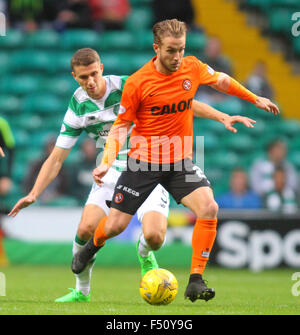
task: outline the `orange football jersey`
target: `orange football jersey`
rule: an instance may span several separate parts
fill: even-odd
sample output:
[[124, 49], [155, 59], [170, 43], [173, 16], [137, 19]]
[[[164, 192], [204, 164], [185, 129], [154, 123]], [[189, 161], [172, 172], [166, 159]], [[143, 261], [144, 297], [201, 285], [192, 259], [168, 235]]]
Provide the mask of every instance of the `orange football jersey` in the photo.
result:
[[154, 63], [155, 57], [127, 79], [123, 90], [118, 118], [122, 121], [133, 121], [135, 124], [132, 131], [130, 139], [131, 147], [129, 154], [132, 158], [147, 162], [163, 164], [176, 162], [188, 157], [192, 159], [193, 129], [193, 122], [192, 101], [199, 85], [216, 83], [219, 74], [212, 69], [208, 65], [203, 63], [193, 56], [183, 57], [182, 62], [178, 71], [168, 75], [158, 72], [155, 67]]

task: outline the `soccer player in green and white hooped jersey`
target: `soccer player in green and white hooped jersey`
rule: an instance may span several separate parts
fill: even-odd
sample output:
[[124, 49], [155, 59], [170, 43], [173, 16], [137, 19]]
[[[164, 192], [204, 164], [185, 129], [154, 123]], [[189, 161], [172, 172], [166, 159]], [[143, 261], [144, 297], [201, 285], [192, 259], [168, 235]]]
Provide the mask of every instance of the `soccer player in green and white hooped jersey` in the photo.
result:
[[[97, 146], [103, 147], [108, 132], [116, 118], [118, 112], [123, 86], [127, 76], [102, 76], [103, 68], [98, 54], [94, 49], [85, 48], [79, 50], [73, 55], [71, 63], [73, 77], [80, 85], [71, 98], [55, 148], [44, 163], [29, 194], [17, 202], [9, 214], [9, 216], [15, 217], [19, 211], [35, 202], [44, 189], [55, 179], [70, 151], [75, 144], [80, 134], [84, 130], [97, 141]], [[151, 269], [159, 267], [152, 250], [158, 250], [163, 244], [167, 227], [167, 219], [169, 208], [169, 195], [162, 186], [158, 185], [138, 210], [137, 215], [142, 224], [142, 233], [137, 243], [137, 252], [142, 275]], [[100, 220], [108, 215], [109, 209], [106, 202], [111, 200], [117, 180], [122, 170], [127, 164], [127, 150], [123, 150], [115, 161], [113, 166], [103, 179], [104, 183], [100, 188], [95, 182], [83, 210], [82, 215], [73, 244], [73, 255], [78, 252], [93, 235]], [[56, 300], [58, 302], [71, 302], [90, 301], [90, 282], [94, 258], [83, 272], [76, 276], [76, 287], [68, 294]], [[230, 116], [200, 102], [193, 101], [194, 116], [203, 117], [218, 121], [224, 124], [229, 131], [237, 131], [231, 126], [237, 122], [242, 122], [249, 127], [249, 121], [239, 116]]]

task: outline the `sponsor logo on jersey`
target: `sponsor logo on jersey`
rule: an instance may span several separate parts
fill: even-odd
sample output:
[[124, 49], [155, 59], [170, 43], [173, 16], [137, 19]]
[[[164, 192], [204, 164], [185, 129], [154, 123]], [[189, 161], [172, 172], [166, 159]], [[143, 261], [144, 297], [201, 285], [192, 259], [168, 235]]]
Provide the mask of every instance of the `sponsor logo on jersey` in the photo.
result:
[[124, 199], [124, 197], [122, 193], [118, 193], [116, 194], [114, 199], [115, 203], [121, 203]]
[[167, 104], [162, 106], [163, 107], [157, 106], [153, 106], [151, 109], [151, 111], [152, 115], [156, 115], [171, 114], [179, 112], [183, 112], [190, 109], [192, 105], [192, 102], [193, 98], [190, 99], [181, 101], [176, 104], [176, 103], [170, 104], [172, 105]]
[[192, 85], [191, 81], [188, 79], [187, 79], [183, 81], [182, 85], [185, 90], [189, 91], [191, 89]]

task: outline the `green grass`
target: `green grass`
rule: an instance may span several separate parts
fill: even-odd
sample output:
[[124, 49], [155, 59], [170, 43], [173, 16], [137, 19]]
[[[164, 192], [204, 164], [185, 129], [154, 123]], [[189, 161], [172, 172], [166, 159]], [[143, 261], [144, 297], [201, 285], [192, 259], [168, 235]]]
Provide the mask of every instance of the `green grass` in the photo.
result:
[[289, 269], [270, 270], [259, 273], [253, 273], [247, 270], [230, 270], [210, 267], [206, 271], [206, 278], [209, 282], [209, 287], [214, 287], [216, 291], [216, 297], [209, 302], [199, 301], [192, 303], [183, 297], [188, 277], [188, 270], [180, 268], [169, 269], [176, 275], [179, 283], [179, 292], [174, 302], [166, 306], [152, 306], [143, 301], [139, 295], [139, 268], [107, 268], [95, 267], [93, 272], [92, 285], [92, 298], [90, 303], [71, 303], [65, 304], [53, 303], [56, 298], [67, 293], [67, 287], [74, 287], [74, 278], [69, 267], [60, 266], [11, 266], [0, 269], [6, 276], [6, 296], [0, 296], [0, 315], [21, 315], [25, 314], [36, 315], [69, 315], [73, 314], [124, 315], [172, 315], [176, 314], [187, 315], [243, 315], [247, 314], [256, 315], [273, 315], [300, 314], [300, 297], [293, 296], [291, 292], [292, 285], [296, 283], [291, 280], [293, 270]]

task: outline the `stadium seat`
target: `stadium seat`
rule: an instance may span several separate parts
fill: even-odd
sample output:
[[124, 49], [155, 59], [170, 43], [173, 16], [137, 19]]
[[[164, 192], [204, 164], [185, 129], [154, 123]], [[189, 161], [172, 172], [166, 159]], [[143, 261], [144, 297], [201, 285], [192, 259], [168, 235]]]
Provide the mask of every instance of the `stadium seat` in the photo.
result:
[[2, 75], [6, 73], [9, 73], [10, 69], [10, 58], [7, 52], [0, 52], [0, 65], [1, 63], [0, 70], [0, 75]]
[[70, 74], [71, 70], [71, 61], [73, 54], [73, 52], [61, 51], [57, 51], [55, 57], [54, 69], [55, 71], [58, 75], [65, 74]]
[[41, 130], [37, 129], [37, 130], [31, 132], [30, 139], [31, 137], [31, 146], [37, 148], [44, 150], [43, 149], [47, 141], [51, 138], [56, 138], [57, 133], [56, 135], [55, 133], [48, 130]]
[[109, 75], [111, 74], [116, 75], [130, 75], [134, 70], [134, 65], [132, 61], [132, 57], [130, 53], [125, 53], [127, 52], [118, 53], [115, 52], [111, 53], [102, 53], [101, 58], [104, 65], [103, 75]]
[[52, 50], [59, 47], [59, 40], [60, 38], [58, 33], [53, 30], [37, 30], [37, 31], [26, 35], [25, 37], [26, 45], [31, 48], [42, 49], [52, 49]]
[[186, 43], [186, 47], [187, 51], [197, 53], [201, 52], [205, 48], [206, 42], [207, 41], [206, 38], [205, 34], [198, 32], [188, 32], [187, 34]]
[[134, 32], [144, 30], [151, 29], [154, 21], [153, 12], [146, 7], [142, 7], [138, 8], [134, 8], [132, 9], [130, 14], [126, 20], [125, 24], [125, 28], [130, 31]]
[[41, 82], [41, 84], [45, 93], [51, 93], [64, 98], [70, 99], [74, 92], [79, 86], [79, 85], [75, 80], [71, 74], [71, 73], [68, 74], [55, 77], [44, 77]]
[[228, 133], [228, 135], [223, 137], [222, 140], [224, 143], [224, 147], [225, 145], [228, 149], [233, 151], [237, 153], [251, 152], [254, 149], [255, 145], [255, 140], [252, 139], [249, 135], [245, 134], [239, 134], [239, 135]]
[[37, 76], [21, 74], [22, 75], [8, 75], [4, 78], [0, 78], [0, 92], [3, 93], [15, 95], [19, 96], [23, 96], [40, 90], [40, 78]]
[[75, 50], [81, 48], [87, 48], [87, 47], [96, 49], [99, 45], [100, 38], [98, 33], [96, 31], [85, 29], [71, 29], [73, 30], [68, 30], [63, 33], [60, 39], [60, 49]]
[[296, 168], [298, 171], [300, 168], [300, 151], [296, 150], [291, 152], [290, 153], [288, 156], [289, 160]]
[[47, 201], [47, 206], [58, 207], [74, 207], [78, 206], [78, 202], [74, 197], [66, 196], [60, 196], [48, 202]]
[[268, 14], [269, 22], [269, 27], [272, 32], [279, 33], [283, 33], [290, 34], [291, 28], [293, 24], [293, 22], [291, 19], [291, 10], [285, 7], [281, 8], [271, 9]]
[[141, 6], [151, 5], [152, 4], [152, 0], [131, 0], [129, 1], [131, 6], [134, 8]]
[[26, 96], [24, 100], [24, 112], [28, 114], [38, 114], [42, 115], [45, 114], [45, 115], [49, 114], [53, 115], [54, 114], [61, 114], [66, 110], [66, 106], [62, 103], [61, 99], [56, 96], [56, 95], [48, 93], [41, 93], [39, 94], [35, 94]]
[[148, 51], [150, 51], [154, 53], [153, 46], [153, 34], [151, 29], [147, 30], [139, 31], [137, 31], [135, 35], [136, 37], [136, 48], [145, 52]]
[[[109, 52], [113, 52], [114, 50], [131, 51], [136, 48], [136, 42], [134, 34], [128, 31], [107, 31], [102, 34], [100, 48], [100, 50], [108, 51]], [[102, 54], [102, 52], [101, 51], [100, 54], [100, 58]]]
[[53, 61], [48, 52], [44, 51], [39, 51], [32, 49], [28, 49], [26, 50], [21, 50], [13, 53], [10, 61], [10, 66], [11, 72], [20, 72], [24, 73], [25, 72], [32, 73], [34, 72], [47, 73], [52, 71], [54, 66]]
[[14, 130], [13, 128], [14, 138], [15, 136], [17, 150], [19, 150], [21, 148], [25, 148], [30, 146], [31, 142], [30, 133], [20, 128], [15, 128]]
[[22, 129], [28, 132], [31, 132], [32, 130], [39, 129], [44, 125], [43, 121], [41, 117], [37, 115], [30, 115], [22, 113], [16, 117], [10, 119], [10, 123], [13, 129]]
[[20, 113], [22, 104], [22, 100], [16, 96], [15, 95], [5, 94], [1, 94], [0, 97], [0, 114], [4, 113], [9, 115], [12, 114], [16, 114]]
[[295, 38], [292, 40], [293, 46], [293, 48], [295, 52], [299, 57], [300, 55], [300, 40], [299, 38]]
[[6, 36], [0, 38], [0, 49], [4, 50], [7, 49], [15, 49], [23, 47], [24, 43], [24, 38], [23, 33], [19, 30], [18, 30], [11, 29], [6, 32]]
[[296, 120], [289, 119], [281, 121], [277, 125], [277, 130], [280, 135], [291, 138], [296, 138], [300, 136], [300, 124], [299, 120]]
[[227, 114], [232, 115], [241, 115], [243, 112], [243, 105], [241, 101], [237, 98], [233, 97], [228, 97], [230, 98], [226, 98], [220, 102], [213, 104], [213, 107]]
[[150, 53], [133, 53], [130, 59], [132, 71], [133, 72], [137, 71], [139, 69], [148, 62], [155, 56], [154, 51], [153, 53], [149, 52]]

